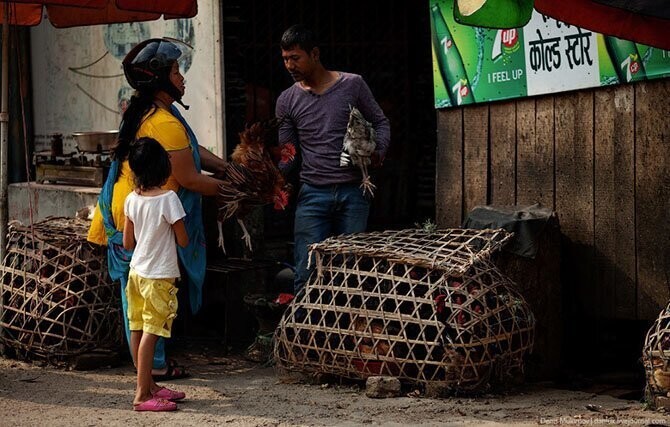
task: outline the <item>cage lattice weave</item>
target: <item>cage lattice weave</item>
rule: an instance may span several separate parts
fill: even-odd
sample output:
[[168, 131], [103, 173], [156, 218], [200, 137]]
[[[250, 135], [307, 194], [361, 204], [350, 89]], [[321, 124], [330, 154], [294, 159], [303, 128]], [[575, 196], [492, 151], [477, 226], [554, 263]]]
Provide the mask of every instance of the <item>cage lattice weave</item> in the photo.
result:
[[363, 379], [372, 375], [391, 375], [415, 384], [439, 383], [449, 389], [467, 391], [481, 389], [488, 384], [522, 372], [524, 355], [531, 350], [534, 337], [534, 318], [523, 298], [514, 291], [511, 281], [501, 274], [489, 258], [512, 235], [502, 230], [446, 229], [431, 233], [421, 230], [386, 231], [335, 237], [311, 246], [317, 267], [306, 286], [283, 316], [276, 333], [275, 358], [280, 369], [334, 374], [345, 377]]
[[646, 375], [648, 397], [652, 397], [661, 395], [665, 397], [670, 390], [670, 302], [660, 313], [658, 317], [647, 333], [644, 347], [643, 348], [643, 363]]
[[10, 225], [6, 258], [1, 266], [0, 321], [2, 342], [7, 346], [14, 349], [20, 357], [47, 359], [55, 363], [64, 361], [67, 357], [76, 355], [95, 349], [117, 349], [122, 343], [120, 304], [117, 286], [110, 281], [107, 271], [104, 248], [85, 241], [89, 222], [68, 218], [49, 218], [30, 227], [17, 224]]

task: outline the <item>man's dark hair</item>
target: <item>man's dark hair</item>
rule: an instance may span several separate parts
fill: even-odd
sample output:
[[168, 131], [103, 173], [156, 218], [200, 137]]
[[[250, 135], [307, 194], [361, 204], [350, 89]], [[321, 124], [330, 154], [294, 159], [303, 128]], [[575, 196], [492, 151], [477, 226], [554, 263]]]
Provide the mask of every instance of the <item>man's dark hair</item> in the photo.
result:
[[300, 24], [295, 24], [290, 27], [283, 33], [280, 44], [281, 50], [289, 50], [293, 48], [298, 47], [308, 53], [310, 53], [314, 47], [319, 46], [315, 35], [312, 30]]
[[141, 137], [131, 144], [128, 156], [129, 165], [135, 176], [135, 185], [141, 189], [145, 189], [162, 186], [171, 175], [171, 165], [167, 151], [155, 139], [147, 137]]

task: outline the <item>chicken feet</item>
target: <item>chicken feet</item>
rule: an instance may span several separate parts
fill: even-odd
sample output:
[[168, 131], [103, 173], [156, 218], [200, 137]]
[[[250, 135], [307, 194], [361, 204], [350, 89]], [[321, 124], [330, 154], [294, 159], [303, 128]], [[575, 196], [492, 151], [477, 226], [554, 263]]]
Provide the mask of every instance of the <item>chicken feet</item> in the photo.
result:
[[[251, 237], [242, 220], [238, 218], [237, 221], [242, 229], [243, 235], [241, 238], [245, 243], [250, 252], [253, 252], [251, 241]], [[218, 238], [218, 245], [222, 250], [225, 256], [227, 254], [225, 248], [224, 243], [224, 239], [223, 226], [221, 221], [217, 221], [217, 226], [219, 235]]]

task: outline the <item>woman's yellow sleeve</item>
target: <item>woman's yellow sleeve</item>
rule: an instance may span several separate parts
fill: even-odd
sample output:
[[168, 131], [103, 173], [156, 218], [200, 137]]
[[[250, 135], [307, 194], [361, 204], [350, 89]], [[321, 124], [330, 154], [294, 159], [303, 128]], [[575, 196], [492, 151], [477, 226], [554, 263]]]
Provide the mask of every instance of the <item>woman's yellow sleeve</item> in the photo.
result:
[[142, 123], [136, 137], [150, 137], [156, 140], [168, 151], [172, 151], [184, 149], [190, 146], [188, 136], [184, 127], [174, 116], [163, 110], [159, 110]]
[[189, 140], [185, 129], [181, 123], [172, 121], [164, 122], [161, 127], [157, 127], [158, 137], [156, 138], [167, 151], [181, 150], [190, 147]]
[[100, 245], [107, 245], [107, 239], [104, 227], [102, 215], [99, 208], [99, 204], [96, 204], [91, 224], [88, 232], [87, 239], [90, 242]]

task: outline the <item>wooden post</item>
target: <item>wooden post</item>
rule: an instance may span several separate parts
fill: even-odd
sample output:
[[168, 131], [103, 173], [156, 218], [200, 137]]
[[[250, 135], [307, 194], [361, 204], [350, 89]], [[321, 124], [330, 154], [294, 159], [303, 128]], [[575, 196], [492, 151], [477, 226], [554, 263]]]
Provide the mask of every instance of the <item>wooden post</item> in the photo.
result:
[[[8, 120], [8, 57], [9, 43], [8, 45], [9, 25], [8, 19], [9, 13], [9, 2], [3, 4], [4, 10], [2, 28], [2, 47], [0, 83], [0, 192], [0, 262], [4, 262], [8, 229], [7, 224], [8, 201], [7, 180], [7, 170]], [[0, 320], [3, 316], [3, 304], [0, 300]], [[3, 328], [0, 328], [0, 339], [4, 334]], [[0, 353], [4, 353], [4, 346], [0, 345]]]
[[1, 83], [0, 122], [0, 263], [4, 260], [6, 250], [8, 210], [8, 176], [7, 165], [8, 143], [8, 128], [9, 124], [8, 109], [8, 82], [9, 72], [8, 55], [9, 45], [8, 41], [9, 37], [9, 24], [8, 20], [9, 12], [9, 3], [5, 1], [4, 6], [2, 41], [2, 66], [0, 79]]

